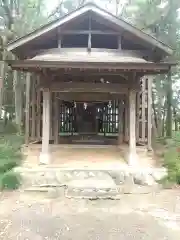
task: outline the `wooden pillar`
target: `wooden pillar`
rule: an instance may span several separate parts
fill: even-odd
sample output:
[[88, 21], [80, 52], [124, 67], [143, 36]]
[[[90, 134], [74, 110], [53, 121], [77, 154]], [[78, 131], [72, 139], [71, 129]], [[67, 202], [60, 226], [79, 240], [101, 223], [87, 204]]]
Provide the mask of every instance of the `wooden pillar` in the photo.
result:
[[139, 137], [140, 135], [139, 130], [139, 126], [140, 112], [140, 92], [137, 92], [136, 97], [136, 140], [137, 144], [139, 141]]
[[54, 143], [57, 144], [59, 143], [59, 104], [58, 93], [55, 93], [54, 106], [54, 116], [55, 114], [54, 119]]
[[142, 136], [142, 140], [143, 144], [145, 141], [145, 137], [146, 121], [145, 109], [146, 107], [146, 78], [144, 78], [146, 77], [142, 78], [142, 96], [141, 109], [142, 113], [141, 124], [142, 130], [141, 128]]
[[54, 119], [53, 112], [53, 101], [54, 103], [53, 99], [54, 101], [53, 96], [54, 95], [53, 92], [50, 92], [50, 106], [49, 104], [50, 110], [50, 140], [53, 140], [53, 134], [54, 136], [53, 127], [53, 117]]
[[121, 100], [123, 99], [119, 100], [118, 116], [119, 127], [118, 138], [118, 145], [121, 145], [123, 142], [123, 113], [124, 109], [123, 100]]
[[149, 76], [148, 81], [148, 150], [151, 151], [152, 149], [152, 79], [153, 81], [152, 76]]
[[124, 124], [125, 128], [124, 137], [124, 141], [127, 142], [129, 141], [129, 102], [128, 95], [126, 95], [125, 98], [125, 111]]
[[50, 133], [50, 93], [49, 89], [44, 89], [43, 92], [43, 115], [42, 138], [42, 150], [40, 156], [40, 163], [44, 164], [48, 164], [50, 161], [49, 145]]
[[135, 165], [137, 162], [136, 145], [136, 91], [132, 89], [130, 89], [129, 94], [129, 151], [128, 164], [131, 165]]
[[[37, 107], [36, 105], [37, 112], [36, 121], [37, 127], [36, 125], [37, 133], [37, 139], [40, 140], [41, 138], [41, 128], [40, 130], [41, 126], [41, 90], [38, 88], [37, 89], [37, 101], [36, 103]], [[38, 76], [37, 82], [37, 86], [39, 87], [40, 83], [40, 77]]]
[[32, 109], [32, 121], [31, 119], [32, 125], [32, 139], [35, 140], [36, 134], [36, 111], [35, 106], [36, 108], [36, 78], [34, 74], [33, 74], [32, 78], [33, 76], [33, 78], [31, 82], [32, 88], [32, 99], [31, 103]]
[[27, 144], [29, 143], [30, 127], [30, 121], [29, 123], [30, 119], [30, 87], [31, 81], [30, 83], [31, 74], [28, 72], [26, 75], [26, 101], [25, 116], [25, 143]]

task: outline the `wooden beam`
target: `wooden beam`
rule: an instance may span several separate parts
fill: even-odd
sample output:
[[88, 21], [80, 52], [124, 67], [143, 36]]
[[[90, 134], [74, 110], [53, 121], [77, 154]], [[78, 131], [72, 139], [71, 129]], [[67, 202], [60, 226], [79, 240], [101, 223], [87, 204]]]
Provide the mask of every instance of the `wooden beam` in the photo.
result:
[[91, 30], [65, 30], [61, 32], [61, 34], [66, 35], [87, 35], [91, 34], [102, 35], [117, 35], [118, 37], [119, 33], [120, 32], [112, 31], [107, 31], [103, 30], [105, 31], [99, 30], [93, 30], [89, 29]]
[[28, 72], [26, 75], [26, 103], [25, 118], [25, 143], [28, 144], [29, 142], [30, 124], [29, 122], [30, 120], [30, 86], [31, 82], [30, 77], [31, 79], [31, 74]]
[[86, 102], [90, 101], [99, 102], [113, 100], [121, 99], [124, 96], [122, 95], [117, 94], [101, 93], [93, 93], [85, 92], [83, 93], [62, 93], [58, 94], [58, 98], [59, 100], [70, 101], [75, 101]]
[[51, 91], [56, 92], [83, 92], [81, 93], [85, 92], [104, 93], [113, 93], [124, 94], [128, 92], [128, 86], [125, 84], [120, 84], [102, 83], [88, 83], [80, 82], [74, 83], [70, 82], [68, 83], [54, 82], [54, 83], [52, 82], [49, 87]]
[[148, 150], [151, 151], [152, 149], [152, 85], [153, 77], [151, 76], [149, 76], [148, 81]]
[[25, 71], [29, 71], [31, 69], [37, 70], [45, 68], [45, 69], [48, 68], [53, 70], [60, 69], [65, 69], [69, 71], [70, 72], [75, 70], [75, 69], [79, 71], [92, 70], [100, 71], [100, 70], [105, 73], [106, 72], [126, 72], [130, 71], [133, 72], [135, 71], [139, 73], [140, 72], [146, 74], [161, 73], [166, 73], [169, 71], [169, 67], [174, 64], [168, 63], [155, 63], [145, 62], [141, 63], [133, 62], [119, 62], [117, 61], [113, 62], [97, 61], [99, 60], [92, 62], [84, 61], [80, 62], [64, 61], [65, 62], [54, 61], [24, 60], [15, 60], [17, 61], [7, 60], [8, 64], [14, 69], [20, 69]]

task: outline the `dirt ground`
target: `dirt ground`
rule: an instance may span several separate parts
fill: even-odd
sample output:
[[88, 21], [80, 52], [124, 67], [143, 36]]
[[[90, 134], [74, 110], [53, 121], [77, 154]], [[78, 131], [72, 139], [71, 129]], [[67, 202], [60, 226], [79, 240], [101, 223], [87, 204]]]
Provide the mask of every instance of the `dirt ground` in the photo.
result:
[[63, 198], [50, 198], [42, 194], [33, 193], [24, 193], [19, 191], [11, 193], [3, 193], [0, 197], [0, 239], [13, 240], [26, 240], [30, 239], [35, 240], [48, 239], [53, 240], [57, 239], [66, 240], [74, 239], [81, 240], [137, 240], [153, 240], [176, 240], [180, 239], [180, 190], [164, 190], [157, 194], [137, 195], [122, 195], [121, 200], [79, 200]]

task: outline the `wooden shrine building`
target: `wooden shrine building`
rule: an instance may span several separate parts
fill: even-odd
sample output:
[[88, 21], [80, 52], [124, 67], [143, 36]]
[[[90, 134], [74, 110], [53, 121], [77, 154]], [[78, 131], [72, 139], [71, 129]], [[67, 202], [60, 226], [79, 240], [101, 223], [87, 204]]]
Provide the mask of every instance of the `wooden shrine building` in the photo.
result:
[[42, 149], [39, 162], [46, 163], [50, 162], [49, 144], [78, 143], [85, 142], [91, 144], [95, 143], [120, 145], [124, 142], [129, 144], [129, 164], [136, 164], [136, 144], [140, 143], [145, 144], [151, 150], [152, 113], [151, 102], [152, 80], [154, 74], [169, 73], [172, 64], [164, 61], [167, 56], [172, 54], [172, 49], [161, 42], [134, 27], [123, 20], [116, 17], [93, 4], [89, 3], [65, 16], [46, 25], [10, 43], [7, 48], [16, 56], [16, 60], [8, 61], [13, 70], [17, 70], [27, 72], [26, 87], [26, 102], [25, 125], [26, 143], [37, 141], [42, 142]]

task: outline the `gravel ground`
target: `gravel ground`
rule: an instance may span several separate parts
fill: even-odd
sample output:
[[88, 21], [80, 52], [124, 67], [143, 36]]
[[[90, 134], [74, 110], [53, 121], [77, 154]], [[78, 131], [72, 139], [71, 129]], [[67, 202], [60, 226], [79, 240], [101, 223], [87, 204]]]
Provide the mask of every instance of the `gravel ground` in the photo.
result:
[[99, 200], [95, 201], [58, 198], [51, 199], [44, 195], [32, 193], [31, 194], [19, 192], [5, 193], [1, 194], [0, 201], [0, 239], [22, 240], [29, 239], [36, 240], [47, 239], [56, 240], [54, 239], [68, 240], [72, 239], [83, 240], [112, 240], [142, 240], [166, 240], [178, 240], [180, 237], [180, 190], [166, 190], [155, 195], [151, 194], [143, 195], [122, 195], [122, 199], [117, 201], [109, 200]]

